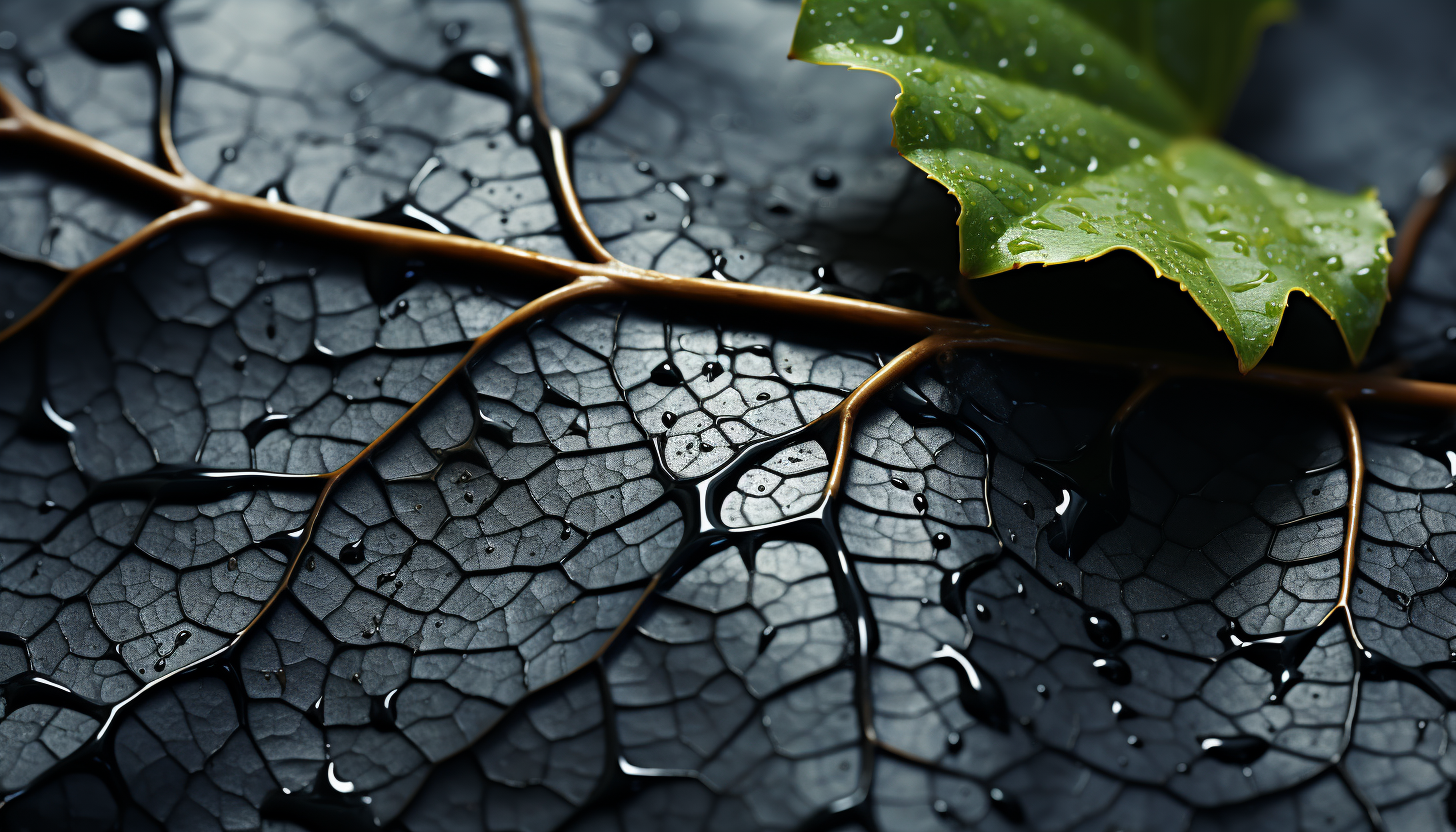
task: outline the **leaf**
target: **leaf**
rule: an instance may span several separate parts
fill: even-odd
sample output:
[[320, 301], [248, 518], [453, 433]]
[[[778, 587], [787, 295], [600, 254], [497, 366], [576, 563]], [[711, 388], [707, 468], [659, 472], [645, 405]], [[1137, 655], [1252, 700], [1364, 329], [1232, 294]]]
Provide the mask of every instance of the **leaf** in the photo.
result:
[[[1366, 352], [1386, 299], [1388, 220], [1373, 195], [1345, 196], [1281, 174], [1201, 134], [1228, 101], [1234, 58], [1248, 51], [1248, 33], [1282, 4], [1246, 3], [1205, 11], [1209, 26], [1162, 26], [1172, 4], [1145, 5], [1141, 24], [1106, 4], [1086, 4], [1094, 19], [1050, 0], [948, 3], [937, 0], [912, 0], [852, 8], [822, 0], [806, 0], [790, 55], [815, 63], [876, 70], [894, 77], [903, 88], [893, 112], [896, 146], [905, 157], [950, 189], [961, 202], [961, 271], [975, 278], [1030, 264], [1051, 264], [1095, 257], [1115, 249], [1130, 249], [1184, 288], [1228, 337], [1244, 372], [1256, 364], [1274, 340], [1289, 293], [1304, 291], [1335, 319], [1353, 361]], [[1196, 45], [1206, 27], [1221, 49]]]
[[[182, 225], [73, 285], [53, 308], [0, 346], [0, 646], [1, 828], [532, 830], [1290, 829], [1438, 827], [1450, 798], [1450, 599], [1456, 509], [1441, 423], [1361, 408], [1365, 480], [1359, 526], [1346, 529], [1352, 466], [1324, 401], [1285, 398], [1251, 386], [1168, 385], [1147, 398], [1118, 433], [1126, 481], [1081, 485], [1048, 475], [1085, 461], [1138, 378], [1120, 370], [979, 350], [944, 356], [857, 409], [842, 491], [820, 502], [834, 437], [811, 424], [885, 362], [852, 327], [807, 335], [797, 320], [647, 302], [574, 301], [493, 338], [462, 371], [446, 375], [468, 343], [533, 295], [511, 268], [415, 269], [280, 223]], [[592, 223], [627, 256], [660, 258], [649, 237], [720, 249], [726, 277], [810, 288], [794, 271], [824, 261], [871, 294], [926, 261], [936, 218], [908, 203], [908, 167], [869, 134], [835, 127], [880, 78], [758, 60], [765, 32], [788, 30], [771, 0], [682, 0], [666, 12], [627, 1], [590, 7], [605, 40], [645, 19], [660, 38], [613, 111], [577, 139], [600, 185]], [[373, 0], [340, 8], [348, 30], [375, 25], [368, 53], [435, 66], [420, 30], [492, 35], [454, 20], [449, 3]], [[563, 123], [612, 60], [553, 40]], [[62, 273], [44, 264], [0, 256], [0, 309], [24, 310]], [[228, 14], [178, 0], [166, 34], [244, 48]], [[254, 21], [277, 36], [333, 26], [310, 0], [271, 0]], [[22, 195], [11, 210], [29, 224], [89, 232], [92, 214]], [[1121, 495], [1126, 518], [1077, 557], [1067, 557], [1097, 502]], [[1319, 632], [1338, 596], [1346, 531], [1359, 542], [1348, 617]], [[394, 429], [317, 503], [322, 478], [392, 424]], [[368, 72], [315, 87], [320, 113]], [[796, 123], [797, 106], [831, 88], [842, 101]], [[313, 529], [281, 586], [292, 531]], [[61, 194], [89, 180], [56, 176], [31, 193]], [[565, 29], [578, 9], [532, 0]], [[668, 228], [626, 224], [642, 208], [655, 209]], [[283, 126], [259, 106], [257, 132], [286, 137]], [[463, 171], [437, 166], [424, 181], [447, 185]], [[838, 188], [820, 186], [819, 164], [839, 172]], [[400, 57], [384, 34], [426, 51]], [[825, 79], [780, 93], [799, 73]], [[319, 167], [312, 182], [354, 175]]]
[[[574, 147], [575, 185], [590, 225], [613, 255], [634, 265], [679, 275], [720, 275], [739, 281], [805, 291], [821, 289], [914, 308], [958, 308], [955, 232], [945, 191], [921, 176], [889, 147], [890, 129], [879, 108], [890, 81], [864, 73], [833, 73], [782, 59], [783, 43], [798, 9], [778, 2], [744, 0], [729, 7], [711, 1], [674, 4], [679, 28], [658, 36], [663, 48], [641, 60], [612, 109], [577, 135]], [[542, 50], [549, 105], [555, 77], [567, 91], [596, 85], [600, 72], [590, 59], [642, 17], [642, 10], [624, 2], [570, 6], [571, 49]], [[554, 119], [563, 127], [576, 117], [567, 111]], [[549, 17], [531, 27], [539, 40]], [[552, 28], [561, 35], [567, 24], [565, 14]]]

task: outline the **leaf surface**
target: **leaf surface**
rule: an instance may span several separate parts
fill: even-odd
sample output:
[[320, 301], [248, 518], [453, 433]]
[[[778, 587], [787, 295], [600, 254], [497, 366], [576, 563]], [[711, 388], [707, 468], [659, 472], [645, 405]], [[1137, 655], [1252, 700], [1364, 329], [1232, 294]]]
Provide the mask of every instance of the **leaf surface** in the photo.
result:
[[1248, 51], [1249, 32], [1279, 9], [1277, 3], [1240, 3], [1207, 13], [1207, 26], [1164, 27], [1165, 4], [1140, 4], [1141, 16], [1105, 8], [1031, 0], [956, 3], [918, 0], [854, 7], [823, 0], [807, 0], [802, 11], [791, 55], [811, 62], [871, 69], [893, 76], [903, 88], [892, 115], [897, 149], [960, 199], [961, 270], [975, 278], [1030, 264], [1051, 264], [1091, 258], [1116, 249], [1130, 249], [1182, 286], [1230, 339], [1243, 371], [1255, 365], [1273, 342], [1290, 292], [1304, 291], [1337, 322], [1353, 361], [1365, 354], [1386, 299], [1388, 220], [1372, 194], [1349, 196], [1316, 187], [1261, 164], [1202, 134], [1228, 100], [1237, 56]]

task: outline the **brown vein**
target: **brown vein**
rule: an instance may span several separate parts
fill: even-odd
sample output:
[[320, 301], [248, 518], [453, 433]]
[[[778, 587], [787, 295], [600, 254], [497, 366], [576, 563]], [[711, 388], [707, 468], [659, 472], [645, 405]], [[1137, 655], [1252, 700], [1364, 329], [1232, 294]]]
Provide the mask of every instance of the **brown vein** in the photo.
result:
[[1456, 180], [1456, 152], [1445, 156], [1422, 175], [1418, 185], [1418, 197], [1400, 228], [1393, 257], [1388, 272], [1388, 289], [1391, 295], [1398, 293], [1407, 277], [1428, 227], [1449, 195]]
[[1356, 650], [1364, 650], [1355, 627], [1352, 612], [1349, 605], [1356, 569], [1365, 466], [1357, 420], [1347, 402], [1340, 395], [1331, 395], [1330, 400], [1340, 420], [1349, 462], [1349, 485], [1348, 508], [1341, 558], [1341, 579], [1339, 593], [1334, 608], [1326, 615], [1325, 620], [1337, 616], [1342, 617]]
[[531, 88], [531, 101], [535, 123], [544, 136], [536, 137], [536, 141], [544, 141], [549, 155], [549, 165], [545, 166], [548, 183], [557, 206], [562, 225], [574, 244], [573, 248], [598, 263], [612, 263], [616, 260], [603, 246], [586, 220], [572, 182], [568, 153], [563, 132], [551, 122], [545, 102], [543, 73], [530, 28], [529, 20], [521, 0], [512, 0], [511, 4], [516, 21], [525, 56]]

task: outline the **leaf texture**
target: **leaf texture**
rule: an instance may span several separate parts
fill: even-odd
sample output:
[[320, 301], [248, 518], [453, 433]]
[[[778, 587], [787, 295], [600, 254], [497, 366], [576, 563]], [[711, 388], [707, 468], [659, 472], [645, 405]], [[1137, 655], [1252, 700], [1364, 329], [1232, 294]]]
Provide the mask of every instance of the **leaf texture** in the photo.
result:
[[[113, 245], [51, 196], [12, 202], [14, 215], [77, 245], [41, 251], [41, 232], [0, 261], [0, 732], [0, 825], [19, 830], [327, 830], [651, 832], [655, 830], [1388, 830], [1449, 828], [1453, 781], [1451, 650], [1456, 643], [1450, 419], [1371, 400], [1358, 408], [1362, 463], [1322, 398], [1191, 377], [1142, 390], [1137, 372], [977, 346], [940, 349], [885, 383], [910, 335], [639, 290], [592, 296], [610, 263], [557, 295], [519, 260], [426, 257], [466, 228], [426, 201], [430, 179], [477, 194], [510, 177], [446, 160], [450, 137], [400, 129], [430, 154], [382, 175], [369, 151], [308, 130], [376, 124], [372, 101], [443, 100], [435, 68], [481, 50], [517, 62], [520, 31], [499, 5], [380, 1], [366, 6], [272, 6], [255, 18], [228, 4], [172, 3], [149, 13], [182, 61], [173, 137], [187, 159], [209, 159], [205, 140], [181, 123], [234, 95], [251, 103], [211, 124], [249, 151], [199, 174], [239, 188], [255, 172], [327, 155], [299, 181], [327, 183], [334, 217], [291, 213], [285, 192], [250, 215], [171, 221]], [[619, 258], [639, 265], [706, 264], [707, 280], [862, 297], [933, 310], [954, 301], [935, 253], [905, 250], [951, 217], [882, 146], [886, 131], [838, 126], [886, 83], [867, 74], [825, 74], [780, 60], [793, 8], [751, 0], [588, 6], [523, 3], [541, 58], [549, 114], [569, 130], [586, 216]], [[105, 205], [95, 216], [151, 219], [162, 212], [128, 188], [19, 145], [8, 170]], [[63, 38], [91, 7], [34, 20], [0, 1], [19, 37], [0, 57], [60, 54], [104, 78], [112, 68]], [[386, 225], [341, 238], [336, 220], [396, 200], [450, 230], [391, 249]], [[463, 136], [513, 138], [492, 95], [451, 93]], [[792, 78], [841, 93], [802, 121]], [[518, 145], [538, 177], [552, 157], [534, 140]], [[1213, 88], [1185, 108], [1196, 122], [1228, 93]], [[311, 127], [276, 119], [283, 104], [299, 104]], [[285, 96], [266, 78], [269, 68], [301, 81]], [[781, 130], [793, 140], [757, 154], [752, 143]], [[154, 114], [163, 96], [114, 106]], [[1167, 70], [1177, 97], [1199, 78]]]
[[[1250, 28], [1278, 4], [1240, 4], [1185, 17], [1168, 3], [1139, 6], [1137, 38], [1125, 13], [1095, 11], [1089, 17], [1058, 4], [1037, 1], [952, 5], [924, 0], [861, 7], [805, 2], [791, 55], [810, 61], [878, 71], [894, 77], [903, 89], [892, 115], [898, 151], [954, 193], [961, 202], [961, 270], [972, 278], [1031, 264], [1084, 260], [1118, 248], [1134, 251], [1187, 291], [1230, 340], [1242, 371], [1255, 365], [1274, 340], [1290, 291], [1307, 293], [1336, 321], [1353, 362], [1364, 356], [1384, 306], [1389, 222], [1373, 197], [1346, 197], [1282, 175], [1199, 134], [1229, 97], [1225, 77]], [[1157, 24], [1177, 14], [1180, 24], [1164, 31]], [[1177, 66], [1170, 53], [1192, 66]]]

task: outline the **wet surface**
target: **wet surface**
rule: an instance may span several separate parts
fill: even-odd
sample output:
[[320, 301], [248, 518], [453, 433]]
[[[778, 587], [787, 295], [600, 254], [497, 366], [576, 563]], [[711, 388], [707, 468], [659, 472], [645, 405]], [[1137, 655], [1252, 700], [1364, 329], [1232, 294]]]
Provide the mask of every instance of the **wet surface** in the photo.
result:
[[[1448, 414], [1371, 403], [1356, 408], [1363, 461], [1355, 466], [1339, 414], [1320, 398], [1245, 385], [1172, 380], [1141, 396], [1136, 372], [992, 350], [945, 349], [850, 404], [849, 397], [915, 338], [805, 322], [816, 313], [785, 295], [779, 317], [700, 302], [557, 297], [500, 261], [446, 261], [313, 232], [302, 221], [217, 218], [161, 231], [46, 300], [66, 274], [126, 238], [168, 206], [32, 148], [7, 157], [1, 174], [0, 315], [35, 319], [0, 342], [0, 633], [0, 820], [13, 829], [782, 830], [1448, 829], [1456, 721], [1456, 446]], [[272, 201], [571, 257], [533, 97], [531, 58], [507, 3], [173, 3], [152, 7], [0, 3], [0, 81], [26, 104], [150, 161], [166, 161], [155, 120], [168, 112], [179, 158], [202, 179]], [[618, 259], [670, 273], [963, 314], [946, 264], [923, 239], [954, 232], [952, 209], [888, 148], [887, 80], [783, 62], [794, 5], [740, 0], [729, 3], [526, 4], [549, 118], [566, 133], [587, 223]], [[1358, 175], [1409, 184], [1409, 170], [1350, 162], [1342, 145], [1281, 159], [1303, 123], [1254, 127], [1269, 72], [1293, 85], [1328, 82], [1265, 59], [1232, 129], [1235, 140], [1327, 185]], [[1354, 4], [1321, 4], [1269, 46], [1299, 53], [1373, 25]], [[1398, 313], [1439, 317], [1441, 218]], [[1415, 361], [1445, 349], [1410, 326], [1387, 349]]]

